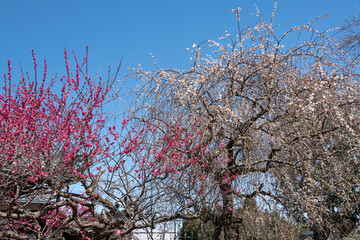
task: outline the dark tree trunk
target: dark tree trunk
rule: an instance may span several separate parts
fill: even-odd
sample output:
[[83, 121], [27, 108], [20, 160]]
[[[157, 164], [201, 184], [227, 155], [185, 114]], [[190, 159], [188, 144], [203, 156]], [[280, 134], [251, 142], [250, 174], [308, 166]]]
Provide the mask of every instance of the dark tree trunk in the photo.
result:
[[231, 231], [232, 229], [232, 225], [234, 206], [233, 198], [231, 190], [231, 181], [224, 181], [222, 178], [220, 183], [219, 183], [222, 196], [223, 205], [222, 210], [220, 215], [215, 217], [214, 226], [215, 224], [215, 230], [213, 234], [213, 240], [219, 240], [221, 235], [222, 230], [223, 232], [223, 239], [226, 240], [233, 240]]

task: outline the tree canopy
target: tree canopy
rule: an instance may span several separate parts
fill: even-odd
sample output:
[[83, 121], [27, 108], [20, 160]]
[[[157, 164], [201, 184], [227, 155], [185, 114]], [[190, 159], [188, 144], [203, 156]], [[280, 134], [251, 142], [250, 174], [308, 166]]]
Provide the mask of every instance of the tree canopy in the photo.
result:
[[[54, 239], [63, 234], [72, 234], [84, 239], [117, 239], [135, 234], [138, 229], [152, 229], [176, 219], [185, 220], [181, 237], [220, 239], [292, 239], [301, 228], [313, 230], [315, 239], [326, 239], [331, 235], [339, 238], [349, 235], [357, 226], [360, 212], [359, 179], [359, 84], [358, 63], [339, 47], [340, 43], [329, 34], [317, 31], [311, 24], [295, 27], [282, 34], [277, 33], [273, 25], [273, 16], [267, 24], [257, 12], [258, 21], [254, 27], [239, 28], [236, 37], [228, 34], [216, 41], [205, 41], [192, 47], [192, 64], [185, 70], [157, 67], [152, 72], [137, 67], [125, 78], [136, 79], [139, 86], [129, 92], [129, 110], [127, 118], [118, 121], [103, 110], [106, 101], [116, 101], [116, 96], [110, 94], [119, 70], [105, 80], [89, 77], [87, 53], [82, 62], [74, 56], [74, 68], [70, 64], [65, 50], [66, 75], [48, 80], [46, 61], [42, 77], [38, 73], [37, 61], [33, 52], [34, 77], [24, 74], [15, 82], [9, 62], [0, 99], [0, 207], [1, 239], [27, 239], [31, 235], [39, 239]], [[239, 8], [234, 13], [239, 21]], [[73, 191], [75, 186], [80, 192]]]

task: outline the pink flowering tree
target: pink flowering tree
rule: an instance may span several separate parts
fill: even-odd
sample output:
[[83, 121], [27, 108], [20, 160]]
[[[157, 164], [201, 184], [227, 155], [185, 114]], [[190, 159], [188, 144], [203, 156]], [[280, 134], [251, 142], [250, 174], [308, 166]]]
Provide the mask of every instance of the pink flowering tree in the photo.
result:
[[[71, 222], [80, 219], [82, 213], [77, 210], [78, 206], [89, 202], [91, 196], [86, 195], [86, 188], [83, 195], [72, 194], [70, 190], [71, 186], [78, 183], [84, 188], [98, 176], [100, 172], [93, 169], [103, 157], [108, 155], [110, 144], [103, 140], [108, 138], [113, 132], [105, 130], [105, 122], [107, 118], [102, 109], [114, 79], [110, 78], [104, 81], [100, 78], [91, 78], [88, 74], [88, 62], [87, 53], [82, 62], [74, 56], [74, 71], [70, 65], [67, 52], [65, 51], [66, 74], [61, 77], [48, 78], [46, 59], [43, 64], [44, 68], [42, 74], [39, 74], [38, 62], [32, 50], [34, 69], [34, 75], [26, 73], [19, 76], [13, 76], [11, 61], [8, 61], [8, 72], [4, 74], [0, 98], [0, 208], [1, 238], [27, 239], [28, 235], [36, 235], [40, 240], [52, 234], [65, 221]], [[65, 214], [65, 207], [70, 209], [71, 214]]]
[[[338, 211], [338, 215], [347, 218], [340, 211], [350, 211], [359, 205], [351, 193], [344, 196], [339, 208], [328, 208], [324, 195], [328, 188], [339, 194], [349, 189], [349, 184], [355, 188], [360, 182], [358, 175], [350, 174], [353, 182], [349, 183], [349, 170], [358, 157], [359, 95], [358, 76], [355, 63], [350, 61], [332, 38], [316, 30], [310, 25], [295, 27], [282, 35], [275, 32], [272, 23], [264, 23], [258, 13], [259, 23], [251, 28], [240, 29], [236, 38], [225, 35], [226, 43], [209, 41], [193, 46], [193, 63], [189, 70], [160, 69], [151, 72], [136, 68], [131, 76], [140, 81], [132, 113], [139, 126], [146, 126], [157, 130], [144, 139], [146, 156], [151, 156], [139, 170], [142, 176], [149, 175], [171, 180], [173, 184], [165, 184], [163, 192], [171, 199], [173, 214], [183, 219], [200, 218], [205, 235], [207, 222], [213, 223], [212, 239], [244, 239], [243, 230], [247, 220], [239, 214], [247, 199], [258, 199], [254, 203], [263, 204], [268, 203], [266, 209], [276, 208], [281, 205], [291, 217], [290, 202], [295, 209], [302, 209], [301, 216], [312, 230], [319, 235], [339, 232], [339, 228], [326, 214], [331, 211]], [[334, 145], [341, 139], [352, 146], [346, 151], [347, 158], [336, 158], [337, 151]], [[305, 178], [307, 182], [300, 189], [293, 183]], [[255, 230], [254, 234], [263, 231], [261, 223]], [[295, 179], [289, 182], [285, 180], [297, 175]], [[233, 11], [239, 19], [239, 9]], [[293, 38], [302, 40], [306, 41], [293, 42]], [[264, 218], [253, 222], [263, 223]], [[327, 169], [320, 171], [318, 165]], [[345, 169], [333, 166], [347, 166]]]
[[[121, 122], [121, 129], [118, 133], [120, 137], [115, 145], [114, 154], [110, 155], [104, 162], [103, 169], [107, 170], [101, 179], [96, 191], [102, 193], [101, 195], [106, 196], [106, 202], [102, 202], [105, 207], [99, 215], [102, 222], [111, 225], [116, 225], [121, 227], [115, 232], [115, 236], [119, 235], [124, 236], [131, 234], [137, 229], [143, 232], [157, 227], [170, 221], [180, 218], [183, 212], [186, 208], [176, 205], [174, 199], [177, 195], [171, 194], [173, 188], [178, 184], [173, 176], [171, 169], [176, 169], [164, 165], [164, 162], [156, 159], [160, 154], [164, 146], [148, 145], [149, 140], [159, 134], [158, 128], [149, 124], [142, 126], [136, 125], [136, 121], [126, 119]], [[112, 232], [114, 228], [108, 228], [107, 233]], [[195, 217], [189, 214], [189, 219], [194, 219]]]
[[174, 179], [163, 176], [165, 170], [162, 162], [155, 163], [151, 160], [156, 150], [148, 148], [145, 143], [153, 135], [158, 134], [158, 130], [150, 125], [138, 128], [126, 118], [117, 122], [118, 116], [112, 116], [104, 112], [104, 105], [110, 98], [110, 87], [114, 84], [118, 69], [113, 76], [105, 80], [97, 77], [91, 78], [88, 73], [88, 54], [80, 61], [74, 56], [70, 61], [65, 50], [65, 76], [48, 79], [46, 60], [43, 64], [43, 72], [39, 74], [38, 62], [33, 51], [34, 75], [26, 73], [19, 76], [13, 76], [11, 62], [8, 60], [8, 70], [5, 74], [0, 97], [0, 222], [0, 239], [54, 239], [67, 234], [83, 239], [117, 239], [130, 234], [135, 230], [150, 227], [178, 218], [178, 214], [173, 213], [171, 204], [172, 200], [164, 189], [174, 184]]

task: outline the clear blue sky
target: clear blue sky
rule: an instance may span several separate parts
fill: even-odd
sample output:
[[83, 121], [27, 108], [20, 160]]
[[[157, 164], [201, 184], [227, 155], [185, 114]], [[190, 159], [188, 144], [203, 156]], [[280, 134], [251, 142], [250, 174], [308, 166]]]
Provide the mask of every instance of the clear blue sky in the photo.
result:
[[[193, 42], [198, 43], [204, 40], [211, 39], [215, 40], [227, 30], [232, 32], [237, 28], [234, 16], [224, 11], [239, 7], [243, 9], [241, 13], [241, 25], [246, 26], [253, 24], [256, 19], [248, 14], [255, 11], [255, 3], [268, 20], [271, 13], [274, 1], [268, 0], [129, 0], [0, 0], [0, 74], [6, 70], [7, 59], [11, 60], [16, 67], [21, 61], [26, 71], [31, 71], [31, 56], [30, 49], [34, 49], [38, 58], [47, 58], [50, 72], [64, 73], [63, 48], [74, 50], [81, 56], [84, 52], [85, 46], [89, 44], [90, 54], [90, 69], [92, 73], [98, 72], [102, 75], [106, 75], [106, 67], [110, 65], [115, 67], [123, 56], [123, 65], [120, 75], [127, 74], [127, 67], [135, 66], [140, 63], [146, 68], [151, 68], [152, 60], [148, 52], [153, 53], [161, 67], [188, 67], [190, 55], [186, 48], [191, 47]], [[341, 24], [343, 20], [360, 12], [360, 0], [280, 0], [275, 18], [279, 31], [284, 31], [295, 25], [301, 25], [321, 15], [330, 14], [329, 18], [321, 21], [318, 25], [322, 30]]]

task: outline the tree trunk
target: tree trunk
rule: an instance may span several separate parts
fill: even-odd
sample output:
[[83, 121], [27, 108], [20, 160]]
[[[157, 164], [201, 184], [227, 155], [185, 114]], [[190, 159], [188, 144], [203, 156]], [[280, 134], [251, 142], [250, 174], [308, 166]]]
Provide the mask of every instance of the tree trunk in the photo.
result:
[[214, 224], [215, 226], [215, 230], [213, 234], [213, 240], [219, 240], [221, 235], [221, 231], [223, 230], [223, 232], [224, 240], [232, 240], [232, 232], [231, 234], [232, 224], [233, 213], [234, 207], [233, 196], [231, 192], [231, 180], [230, 183], [225, 183], [221, 179], [220, 187], [223, 200], [223, 205], [221, 215], [216, 217]]

